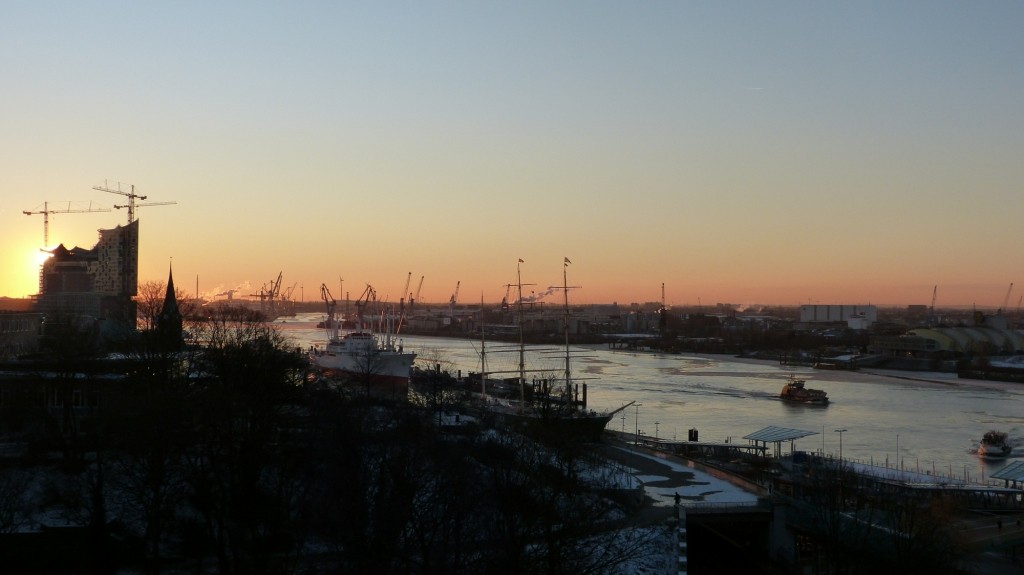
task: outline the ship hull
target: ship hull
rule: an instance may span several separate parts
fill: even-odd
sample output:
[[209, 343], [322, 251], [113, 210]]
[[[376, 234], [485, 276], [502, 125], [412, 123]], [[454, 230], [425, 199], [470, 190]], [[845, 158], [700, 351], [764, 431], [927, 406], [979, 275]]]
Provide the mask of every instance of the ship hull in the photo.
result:
[[312, 358], [315, 365], [324, 370], [329, 370], [336, 374], [362, 379], [399, 380], [408, 383], [416, 353], [405, 352], [400, 345], [396, 346], [390, 337], [383, 340], [376, 334], [362, 329], [340, 336], [336, 334], [330, 338], [324, 350], [315, 351]]
[[343, 375], [351, 377], [364, 376], [370, 376], [374, 378], [403, 381], [408, 382], [415, 357], [413, 353], [386, 352], [352, 353], [333, 351], [329, 345], [327, 350], [315, 356], [314, 361], [317, 366], [324, 370], [328, 370], [339, 376]]
[[585, 413], [561, 414], [547, 414], [536, 412], [521, 412], [510, 410], [489, 410], [484, 417], [491, 418], [497, 427], [518, 431], [531, 436], [550, 441], [585, 442], [599, 442], [612, 416], [607, 414]]

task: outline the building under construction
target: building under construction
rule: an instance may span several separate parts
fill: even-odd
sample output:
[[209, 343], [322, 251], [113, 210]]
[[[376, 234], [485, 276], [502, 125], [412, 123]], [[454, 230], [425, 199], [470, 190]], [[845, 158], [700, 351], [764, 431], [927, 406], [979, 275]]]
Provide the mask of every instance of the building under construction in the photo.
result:
[[50, 251], [52, 255], [42, 266], [36, 310], [48, 317], [71, 316], [95, 320], [102, 332], [130, 331], [136, 328], [136, 307], [133, 297], [137, 294], [138, 272], [138, 220], [123, 226], [99, 230], [99, 242], [91, 249], [76, 247], [69, 249], [62, 244]]

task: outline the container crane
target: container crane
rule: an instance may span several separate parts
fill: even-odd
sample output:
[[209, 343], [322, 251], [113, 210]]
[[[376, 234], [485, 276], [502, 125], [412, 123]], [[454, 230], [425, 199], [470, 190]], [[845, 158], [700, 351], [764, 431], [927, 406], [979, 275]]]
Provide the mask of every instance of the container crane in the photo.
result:
[[112, 211], [108, 208], [93, 208], [91, 201], [88, 209], [72, 209], [69, 201], [67, 209], [49, 209], [48, 202], [44, 202], [42, 210], [36, 211], [22, 211], [26, 215], [35, 215], [42, 214], [44, 219], [44, 241], [43, 248], [49, 248], [49, 215], [60, 213], [78, 213], [101, 212], [107, 212]]

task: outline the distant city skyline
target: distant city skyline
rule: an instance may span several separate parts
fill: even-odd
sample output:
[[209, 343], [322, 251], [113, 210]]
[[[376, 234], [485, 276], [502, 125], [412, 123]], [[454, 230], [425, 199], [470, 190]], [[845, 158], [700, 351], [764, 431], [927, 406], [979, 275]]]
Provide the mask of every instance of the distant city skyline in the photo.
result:
[[459, 284], [459, 302], [499, 301], [523, 258], [522, 281], [538, 292], [560, 284], [566, 256], [572, 303], [638, 303], [662, 300], [671, 305], [929, 304], [937, 285], [936, 306], [1018, 307], [1024, 284], [1007, 291], [1021, 267], [1024, 102], [1024, 5], [904, 3], [619, 3], [611, 2], [251, 4], [247, 2], [144, 4], [101, 2], [6, 3], [0, 19], [0, 64], [5, 74], [0, 181], [0, 297], [36, 294], [43, 227], [42, 205], [110, 208], [111, 212], [50, 214], [50, 243], [92, 248], [102, 230], [127, 223], [122, 198], [92, 188], [120, 183], [163, 205], [140, 208], [139, 281], [165, 281], [171, 263], [181, 290], [209, 295], [237, 288], [253, 294], [277, 277], [306, 301], [318, 299], [320, 283], [356, 296], [370, 283], [381, 297], [397, 303], [410, 272], [412, 293], [423, 276], [422, 301], [446, 302]]

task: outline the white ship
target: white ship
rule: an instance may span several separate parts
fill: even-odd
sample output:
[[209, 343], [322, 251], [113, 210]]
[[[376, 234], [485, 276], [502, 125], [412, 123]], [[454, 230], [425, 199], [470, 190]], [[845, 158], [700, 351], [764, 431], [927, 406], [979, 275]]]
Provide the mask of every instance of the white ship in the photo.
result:
[[363, 298], [357, 303], [358, 317], [355, 329], [342, 334], [341, 327], [342, 321], [337, 321], [334, 314], [335, 302], [326, 287], [321, 285], [321, 294], [327, 304], [328, 318], [324, 325], [329, 327], [329, 336], [325, 348], [313, 351], [313, 362], [329, 376], [367, 385], [392, 384], [408, 384], [416, 354], [404, 350], [391, 328], [393, 322], [381, 319], [378, 324], [384, 326], [383, 334], [367, 328], [362, 313], [364, 305], [375, 296], [372, 287], [368, 286]]

